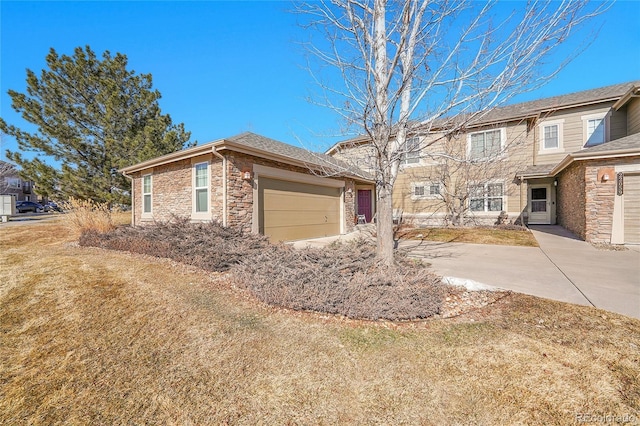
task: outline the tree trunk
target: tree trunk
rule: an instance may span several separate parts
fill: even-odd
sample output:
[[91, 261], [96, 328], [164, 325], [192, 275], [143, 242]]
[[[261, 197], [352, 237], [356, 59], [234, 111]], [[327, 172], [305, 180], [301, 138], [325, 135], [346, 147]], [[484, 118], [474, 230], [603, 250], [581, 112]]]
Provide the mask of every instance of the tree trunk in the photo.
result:
[[393, 223], [393, 212], [391, 188], [384, 185], [377, 185], [377, 219], [376, 223], [377, 231], [377, 255], [386, 265], [392, 265], [394, 261], [394, 246]]

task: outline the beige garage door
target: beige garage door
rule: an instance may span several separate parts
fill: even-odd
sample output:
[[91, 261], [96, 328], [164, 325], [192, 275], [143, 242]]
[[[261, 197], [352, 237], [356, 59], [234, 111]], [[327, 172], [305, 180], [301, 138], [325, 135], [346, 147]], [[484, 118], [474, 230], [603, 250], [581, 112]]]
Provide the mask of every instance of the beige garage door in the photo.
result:
[[340, 212], [341, 188], [335, 188], [259, 177], [259, 184], [260, 233], [270, 237], [271, 241], [284, 241], [295, 240], [336, 235], [340, 233]]
[[640, 175], [624, 175], [624, 223], [625, 243], [640, 243]]

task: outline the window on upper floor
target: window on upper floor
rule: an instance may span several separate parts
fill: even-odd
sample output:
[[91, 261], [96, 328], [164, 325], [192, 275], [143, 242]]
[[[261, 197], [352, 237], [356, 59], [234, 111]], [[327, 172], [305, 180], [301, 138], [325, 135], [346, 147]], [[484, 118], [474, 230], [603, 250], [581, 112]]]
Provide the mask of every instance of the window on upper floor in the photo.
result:
[[473, 159], [480, 159], [498, 156], [502, 150], [502, 144], [503, 132], [500, 128], [495, 130], [490, 130], [471, 133], [468, 137], [469, 158]]
[[584, 147], [587, 147], [602, 144], [608, 140], [607, 121], [606, 112], [601, 114], [596, 114], [582, 117], [583, 123], [584, 143]]
[[420, 141], [419, 137], [411, 137], [406, 140], [404, 146], [402, 157], [402, 164], [418, 164], [420, 161]]
[[474, 212], [499, 212], [503, 210], [504, 204], [504, 187], [503, 183], [491, 182], [492, 183], [478, 184], [474, 184], [469, 187], [469, 209]]
[[540, 129], [540, 150], [543, 154], [546, 151], [557, 151], [563, 149], [563, 128], [564, 120], [555, 120], [541, 123], [539, 127]]
[[144, 175], [142, 178], [142, 183], [143, 205], [143, 214], [152, 214], [152, 175]]
[[8, 177], [7, 179], [6, 177], [6, 183], [7, 187], [17, 189], [21, 188], [22, 183], [21, 179], [17, 178], [12, 178]]

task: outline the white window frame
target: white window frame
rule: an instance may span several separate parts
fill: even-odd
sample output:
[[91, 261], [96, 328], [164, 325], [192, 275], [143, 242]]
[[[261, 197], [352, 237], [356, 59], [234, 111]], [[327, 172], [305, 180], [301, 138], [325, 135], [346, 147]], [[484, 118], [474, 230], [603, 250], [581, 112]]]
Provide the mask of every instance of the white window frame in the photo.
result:
[[[153, 181], [152, 174], [146, 174], [142, 176], [141, 182], [142, 190], [141, 188], [142, 200], [142, 217], [145, 218], [152, 217], [153, 213]], [[149, 199], [149, 204], [150, 210], [145, 212], [145, 199], [148, 195]], [[149, 192], [145, 192], [145, 179], [149, 177]]]
[[[539, 153], [542, 154], [559, 153], [564, 152], [563, 139], [563, 135], [564, 119], [559, 119], [557, 120], [546, 121], [539, 124], [540, 146]], [[546, 135], [545, 128], [555, 126], [557, 127], [557, 147], [546, 147]]]
[[[210, 161], [200, 161], [192, 164], [192, 219], [199, 220], [208, 220], [211, 216], [211, 186]], [[197, 211], [197, 196], [198, 190], [202, 190], [206, 188], [207, 198], [207, 211]], [[197, 173], [198, 167], [206, 164], [206, 177], [207, 179], [206, 186], [198, 187], [197, 184]]]
[[[610, 140], [609, 137], [609, 121], [608, 112], [603, 112], [601, 113], [593, 114], [581, 116], [583, 123], [583, 141], [582, 146], [587, 147], [599, 145], [606, 142]], [[601, 120], [604, 126], [603, 141], [598, 143], [592, 144], [587, 145], [588, 141], [591, 136], [589, 133], [589, 127], [588, 129], [589, 122], [595, 120]]]
[[[507, 200], [506, 191], [506, 185], [504, 181], [490, 181], [483, 183], [470, 183], [469, 185], [468, 210], [473, 214], [481, 214], [485, 213], [492, 214], [498, 214], [503, 211], [506, 211]], [[502, 194], [500, 197], [502, 200], [501, 210], [489, 210], [489, 200], [497, 197], [490, 197], [488, 189], [489, 185], [496, 185], [498, 184], [502, 186]], [[483, 186], [483, 210], [472, 210], [471, 204], [472, 200], [479, 199], [481, 198], [477, 197], [473, 197], [470, 188], [474, 186]]]
[[[402, 150], [403, 150], [401, 163], [406, 166], [419, 165], [421, 161], [420, 157], [421, 157], [420, 147], [421, 143], [420, 137], [416, 136], [411, 137], [407, 137], [403, 145]], [[418, 150], [409, 152], [410, 147], [416, 147]], [[412, 141], [411, 145], [408, 144]]]
[[[494, 158], [501, 158], [504, 154], [504, 149], [506, 141], [506, 130], [505, 126], [500, 128], [496, 128], [488, 129], [480, 131], [472, 132], [467, 134], [467, 158], [474, 160], [484, 160]], [[472, 157], [472, 135], [491, 133], [492, 132], [499, 132], [500, 136], [500, 150], [498, 153], [486, 156]], [[486, 136], [485, 138], [485, 148], [486, 146]]]
[[[434, 182], [427, 181], [423, 182], [412, 182], [411, 187], [411, 200], [432, 199], [436, 199], [440, 197], [442, 192], [442, 185], [438, 182]], [[416, 194], [417, 188], [422, 188], [422, 195]], [[438, 193], [434, 193], [431, 191], [436, 185], [438, 188]]]

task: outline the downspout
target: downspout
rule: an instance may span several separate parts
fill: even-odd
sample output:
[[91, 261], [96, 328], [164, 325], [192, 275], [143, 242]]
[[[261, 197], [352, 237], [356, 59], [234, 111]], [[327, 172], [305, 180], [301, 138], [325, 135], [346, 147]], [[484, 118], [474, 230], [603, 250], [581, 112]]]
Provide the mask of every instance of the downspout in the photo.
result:
[[222, 155], [217, 151], [215, 147], [213, 147], [212, 150], [213, 155], [221, 159], [222, 161], [222, 188], [223, 192], [222, 199], [223, 197], [222, 204], [222, 223], [224, 227], [227, 227], [227, 161], [226, 157]]
[[121, 172], [123, 176], [131, 181], [131, 201], [132, 217], [131, 221], [132, 227], [136, 227], [135, 220], [135, 185], [133, 184], [134, 180], [132, 176], [129, 175], [125, 172]]

